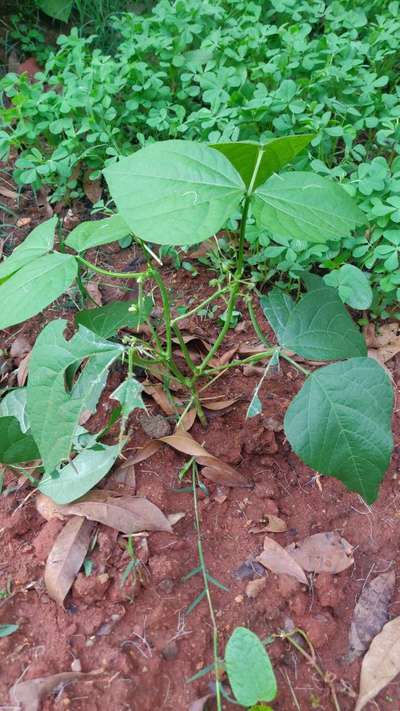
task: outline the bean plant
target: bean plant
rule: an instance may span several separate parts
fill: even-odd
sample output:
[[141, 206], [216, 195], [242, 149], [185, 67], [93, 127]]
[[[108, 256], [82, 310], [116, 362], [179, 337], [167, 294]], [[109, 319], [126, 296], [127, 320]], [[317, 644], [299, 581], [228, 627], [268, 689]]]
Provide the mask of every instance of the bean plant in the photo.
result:
[[[30, 357], [28, 387], [7, 392], [1, 403], [1, 460], [14, 466], [40, 458], [43, 474], [38, 488], [61, 504], [82, 496], [107, 474], [127, 441], [126, 428], [129, 414], [144, 403], [134, 369], [161, 370], [165, 382], [176, 383], [184, 394], [181, 418], [194, 407], [204, 427], [206, 423], [199, 390], [225, 369], [263, 361], [266, 369], [249, 405], [247, 417], [257, 416], [262, 410], [260, 391], [271, 367], [283, 359], [304, 376], [304, 384], [286, 411], [284, 427], [287, 440], [301, 459], [319, 473], [334, 476], [370, 503], [375, 500], [392, 452], [391, 418], [393, 403], [392, 385], [384, 368], [368, 356], [364, 338], [348, 313], [335, 286], [328, 286], [320, 277], [307, 273], [302, 276], [307, 291], [296, 301], [277, 287], [259, 293], [244, 271], [246, 231], [253, 218], [261, 229], [311, 243], [346, 238], [365, 221], [363, 213], [336, 180], [307, 171], [281, 170], [314, 139], [312, 134], [276, 138], [263, 143], [234, 142], [212, 145], [176, 140], [154, 143], [106, 168], [104, 174], [118, 212], [107, 219], [80, 223], [56, 250], [53, 242], [57, 218], [51, 218], [35, 229], [0, 267], [1, 328], [5, 329], [35, 316], [76, 283], [83, 288], [82, 278], [87, 271], [137, 282], [138, 295], [133, 304], [119, 301], [77, 313], [75, 334], [67, 341], [65, 319], [50, 320], [39, 334]], [[184, 315], [176, 313], [154, 255], [155, 245], [197, 245], [219, 231], [229, 217], [240, 212], [234, 263], [215, 292]], [[102, 432], [91, 436], [78, 425], [83, 412], [95, 411], [111, 365], [119, 360], [126, 364], [126, 377], [110, 397], [119, 402], [121, 434], [118, 442], [112, 445], [101, 443]], [[183, 318], [224, 297], [227, 305], [221, 330], [202, 361], [194, 363], [179, 326]], [[239, 299], [245, 304], [255, 331], [263, 346], [263, 351], [219, 367], [214, 360], [228, 334]], [[87, 259], [86, 250], [118, 240], [132, 233], [148, 258], [144, 270], [115, 272], [103, 269]], [[157, 290], [162, 304], [162, 330], [152, 317], [150, 292]], [[265, 324], [256, 319], [255, 306], [257, 299], [276, 336], [275, 345], [267, 341]], [[309, 371], [297, 358], [329, 363]], [[173, 352], [174, 339], [179, 343], [185, 366]], [[132, 329], [122, 340], [116, 336], [123, 325]], [[147, 337], [136, 330], [140, 323], [147, 324]]]

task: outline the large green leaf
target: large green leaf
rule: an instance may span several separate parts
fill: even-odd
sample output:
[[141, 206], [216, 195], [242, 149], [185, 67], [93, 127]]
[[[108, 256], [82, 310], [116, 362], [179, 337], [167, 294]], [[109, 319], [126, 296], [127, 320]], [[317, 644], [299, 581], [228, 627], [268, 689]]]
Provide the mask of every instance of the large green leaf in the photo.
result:
[[129, 311], [132, 305], [132, 301], [117, 301], [98, 308], [83, 310], [78, 313], [75, 317], [76, 324], [80, 324], [93, 331], [99, 336], [103, 338], [108, 338], [115, 335], [120, 328], [127, 327], [134, 329], [150, 315], [153, 307], [153, 300], [149, 297], [145, 297], [142, 304], [142, 309], [140, 313]]
[[34, 260], [50, 251], [53, 247], [54, 243], [54, 234], [57, 221], [57, 217], [53, 217], [37, 226], [24, 240], [18, 247], [16, 247], [11, 255], [0, 263], [0, 284], [6, 279], [22, 267], [30, 263]]
[[274, 288], [269, 291], [268, 296], [260, 296], [260, 304], [264, 313], [276, 335], [279, 343], [281, 343], [285, 332], [290, 315], [295, 306], [295, 303], [291, 297], [280, 289], [278, 288]]
[[22, 432], [25, 433], [29, 428], [29, 423], [26, 410], [27, 406], [27, 387], [22, 387], [20, 388], [16, 388], [5, 395], [0, 402], [0, 417], [10, 416], [15, 417], [18, 421]]
[[225, 663], [230, 685], [234, 695], [239, 704], [246, 707], [251, 706], [259, 701], [270, 701], [274, 699], [277, 692], [276, 678], [268, 655], [260, 639], [248, 629], [243, 627], [239, 627], [234, 630], [225, 648]]
[[110, 470], [119, 454], [120, 449], [119, 445], [110, 446], [99, 444], [94, 448], [83, 450], [67, 465], [54, 471], [51, 476], [45, 475], [38, 487], [40, 491], [58, 504], [62, 505], [70, 503], [83, 496], [91, 490]]
[[353, 265], [349, 264], [344, 264], [338, 269], [331, 272], [323, 277], [324, 282], [328, 285], [337, 288], [341, 300], [353, 308], [361, 310], [367, 309], [371, 306], [373, 295], [369, 280], [365, 273]]
[[291, 403], [286, 413], [284, 425], [286, 435], [293, 449], [304, 462], [320, 473], [334, 476], [342, 481], [350, 490], [358, 492], [370, 504], [376, 499], [379, 485], [389, 464], [393, 445], [391, 430], [391, 421], [393, 405], [393, 390], [390, 380], [385, 371], [375, 360], [367, 358], [353, 358], [347, 361], [326, 366], [315, 371], [305, 382], [301, 390]]
[[64, 21], [62, 22], [67, 22], [70, 16], [72, 9], [74, 0], [37, 0], [37, 4], [40, 9], [45, 13], [54, 19]]
[[280, 346], [312, 360], [335, 360], [367, 355], [367, 349], [363, 336], [350, 317], [336, 291], [330, 287], [322, 286], [306, 293], [297, 304], [292, 307], [289, 314], [287, 307], [288, 301], [278, 309], [275, 303], [278, 298], [276, 290], [272, 290], [271, 294], [261, 298], [261, 305], [277, 336]]
[[76, 228], [71, 231], [66, 240], [66, 244], [77, 252], [81, 252], [94, 247], [120, 240], [130, 234], [130, 229], [120, 215], [116, 214], [110, 217], [100, 220], [93, 220], [80, 223]]
[[319, 243], [347, 236], [358, 225], [365, 223], [366, 218], [352, 199], [341, 186], [329, 178], [323, 177], [307, 172], [288, 172], [281, 175], [273, 175], [262, 185], [258, 187], [253, 196], [253, 209], [258, 224], [274, 234]]
[[225, 155], [233, 165], [241, 176], [247, 188], [252, 184], [252, 189], [256, 188], [267, 180], [271, 175], [277, 172], [307, 146], [314, 137], [313, 134], [280, 137], [263, 144], [247, 141], [215, 144], [211, 146]]
[[0, 462], [7, 464], [14, 464], [33, 460], [39, 458], [39, 453], [35, 442], [31, 436], [22, 432], [17, 418], [12, 416], [0, 417]]
[[245, 191], [245, 186], [239, 174], [225, 156], [208, 146], [188, 141], [170, 140], [149, 145], [130, 156], [106, 168], [104, 174], [118, 211], [134, 233], [143, 240], [166, 245], [187, 245], [197, 243], [211, 236], [221, 228], [226, 220], [238, 207]]
[[[47, 325], [39, 335], [32, 351], [29, 365], [28, 396], [27, 409], [33, 435], [38, 446], [47, 473], [52, 473], [62, 461], [69, 457], [74, 434], [82, 412], [86, 410], [92, 411], [94, 405], [105, 382], [105, 376], [111, 363], [123, 352], [123, 346], [101, 339], [91, 331], [81, 326], [78, 331], [69, 341], [65, 340], [63, 333], [67, 324], [66, 320], [55, 320]], [[75, 367], [88, 358], [93, 360], [87, 363], [76, 383], [67, 391], [65, 385], [65, 374], [68, 368]]]
[[65, 292], [75, 279], [77, 271], [77, 264], [74, 256], [54, 252], [36, 259], [31, 263], [24, 266], [0, 286], [0, 302], [1, 306], [0, 321], [0, 329], [4, 329], [28, 319], [40, 312]]

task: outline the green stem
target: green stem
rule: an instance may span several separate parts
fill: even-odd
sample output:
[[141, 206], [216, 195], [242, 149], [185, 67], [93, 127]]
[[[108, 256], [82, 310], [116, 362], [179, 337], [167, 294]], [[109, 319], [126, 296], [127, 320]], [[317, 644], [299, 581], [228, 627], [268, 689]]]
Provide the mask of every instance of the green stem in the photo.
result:
[[246, 300], [248, 310], [253, 327], [256, 334], [262, 343], [267, 346], [271, 346], [271, 344], [265, 336], [262, 331], [257, 319], [254, 308], [252, 302], [251, 296], [250, 294]]
[[218, 298], [228, 291], [229, 291], [230, 287], [228, 286], [215, 292], [210, 296], [200, 303], [195, 307], [186, 313], [174, 318], [171, 322], [172, 326], [181, 320], [185, 319], [193, 315], [199, 311], [199, 310], [207, 305], [212, 301]]
[[161, 276], [157, 270], [151, 267], [148, 271], [150, 277], [154, 279], [160, 291], [165, 321], [166, 351], [165, 352], [166, 358], [169, 363], [172, 359], [172, 342], [171, 319], [171, 314], [169, 300], [167, 291]]
[[199, 560], [204, 584], [204, 588], [208, 604], [213, 634], [213, 654], [215, 681], [217, 711], [222, 711], [222, 706], [221, 689], [219, 677], [219, 638], [218, 629], [208, 582], [207, 570], [206, 568], [202, 545], [200, 521], [196, 488], [197, 484], [197, 466], [193, 462], [192, 473], [192, 482], [196, 532], [197, 534], [197, 544]]
[[301, 366], [284, 352], [281, 351], [280, 355], [288, 362], [305, 375], [308, 376], [310, 375], [311, 371], [310, 371], [306, 369]]
[[196, 372], [196, 367], [190, 355], [189, 351], [180, 331], [178, 327], [172, 321], [172, 327], [177, 338], [179, 342], [180, 347], [186, 363], [193, 374]]
[[260, 360], [264, 360], [272, 356], [276, 349], [276, 347], [272, 347], [272, 348], [253, 355], [248, 357], [241, 360], [238, 359], [226, 364], [220, 366], [216, 366], [205, 371], [203, 375], [207, 376], [212, 374], [218, 371], [225, 370], [231, 368], [255, 363]]
[[107, 276], [115, 278], [124, 279], [143, 279], [149, 275], [145, 272], [114, 272], [98, 267], [92, 263], [88, 261], [79, 255], [75, 255], [75, 259], [79, 262], [84, 265], [89, 269], [97, 273]]

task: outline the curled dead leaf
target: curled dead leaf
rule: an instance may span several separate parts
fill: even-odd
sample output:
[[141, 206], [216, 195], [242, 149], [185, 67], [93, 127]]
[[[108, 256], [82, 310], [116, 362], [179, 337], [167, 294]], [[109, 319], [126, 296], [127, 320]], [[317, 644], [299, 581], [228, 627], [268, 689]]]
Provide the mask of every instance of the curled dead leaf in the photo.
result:
[[277, 516], [269, 514], [264, 517], [267, 521], [265, 525], [261, 528], [253, 527], [249, 529], [249, 533], [256, 534], [269, 532], [278, 533], [287, 531], [287, 525], [285, 521]]
[[359, 695], [354, 711], [361, 711], [384, 688], [400, 673], [400, 616], [384, 625], [382, 630], [373, 640], [368, 651], [363, 660], [361, 670]]
[[306, 538], [302, 541], [293, 543], [286, 547], [286, 550], [301, 567], [308, 572], [337, 574], [354, 564], [354, 559], [352, 554], [353, 550], [352, 546], [343, 538], [335, 532], [324, 532], [315, 534]]
[[384, 364], [396, 355], [396, 354], [400, 352], [400, 323], [397, 321], [393, 322], [385, 323], [379, 326], [378, 332], [375, 331], [375, 325], [371, 323], [366, 326], [363, 330], [364, 336], [368, 347], [376, 353], [375, 357]]
[[207, 398], [201, 399], [202, 406], [206, 409], [214, 411], [217, 411], [225, 409], [229, 407], [235, 403], [241, 398], [238, 397], [234, 397], [236, 398], [212, 400]]
[[20, 362], [17, 371], [17, 383], [19, 387], [23, 387], [27, 380], [29, 363], [31, 355], [30, 351]]
[[16, 358], [20, 359], [24, 358], [27, 354], [31, 352], [32, 347], [29, 341], [22, 335], [18, 335], [14, 340], [10, 348], [10, 355], [12, 359]]
[[102, 188], [101, 179], [91, 180], [89, 176], [90, 176], [91, 170], [85, 172], [83, 180], [83, 188], [86, 196], [93, 204], [97, 202], [101, 199], [102, 193]]
[[151, 397], [159, 406], [166, 415], [169, 416], [177, 414], [178, 408], [181, 404], [181, 403], [172, 398], [169, 398], [167, 394], [164, 390], [161, 384], [143, 384], [143, 391]]
[[63, 605], [64, 600], [72, 585], [82, 565], [88, 550], [92, 531], [94, 526], [92, 522], [78, 516], [74, 516], [65, 525], [56, 539], [47, 560], [44, 575], [44, 579], [47, 591], [50, 597], [60, 605]]
[[59, 510], [60, 507], [51, 499], [43, 494], [39, 493], [36, 499], [36, 508], [39, 514], [48, 521], [54, 518], [58, 518], [62, 520], [63, 516]]
[[47, 696], [70, 683], [77, 680], [86, 679], [102, 673], [102, 670], [97, 670], [90, 673], [85, 674], [78, 672], [65, 672], [45, 677], [18, 682], [11, 688], [10, 695], [10, 700], [13, 705], [17, 704], [21, 711], [39, 711], [41, 706], [42, 700]]
[[308, 585], [308, 581], [303, 569], [301, 567], [282, 546], [272, 539], [266, 536], [264, 540], [264, 550], [255, 560], [260, 563], [266, 568], [277, 574], [285, 574], [296, 578], [302, 584]]
[[349, 651], [346, 659], [350, 662], [362, 655], [367, 648], [371, 641], [381, 630], [388, 618], [388, 608], [394, 592], [395, 586], [395, 574], [393, 570], [388, 572], [380, 574], [369, 583], [366, 584], [354, 609], [349, 638]]
[[84, 286], [90, 297], [87, 301], [87, 308], [95, 308], [95, 304], [98, 306], [102, 306], [103, 302], [103, 298], [98, 284], [96, 281], [90, 281]]

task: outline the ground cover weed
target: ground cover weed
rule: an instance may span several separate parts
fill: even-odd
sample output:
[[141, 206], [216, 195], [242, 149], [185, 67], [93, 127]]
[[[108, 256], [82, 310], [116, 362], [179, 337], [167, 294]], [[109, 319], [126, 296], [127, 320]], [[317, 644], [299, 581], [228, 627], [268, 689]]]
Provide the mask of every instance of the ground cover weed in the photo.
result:
[[[391, 418], [393, 403], [392, 385], [385, 369], [368, 356], [365, 341], [349, 315], [338, 292], [347, 284], [327, 285], [320, 277], [305, 272], [302, 276], [307, 291], [297, 302], [277, 287], [259, 293], [244, 271], [244, 251], [248, 221], [254, 218], [260, 227], [310, 242], [341, 236], [346, 239], [366, 218], [346, 191], [334, 180], [306, 171], [278, 172], [313, 140], [312, 134], [275, 139], [263, 144], [241, 142], [209, 145], [177, 140], [152, 144], [108, 167], [104, 173], [119, 213], [103, 220], [81, 223], [68, 236], [58, 252], [54, 247], [55, 217], [41, 224], [0, 266], [0, 297], [3, 308], [0, 325], [3, 329], [36, 315], [76, 283], [84, 291], [81, 275], [87, 270], [112, 278], [136, 280], [139, 297], [130, 307], [129, 302], [117, 302], [77, 313], [75, 334], [67, 341], [65, 335], [66, 320], [56, 319], [47, 324], [38, 336], [30, 358], [28, 386], [8, 392], [0, 403], [1, 461], [14, 467], [40, 458], [43, 476], [38, 489], [61, 505], [83, 496], [108, 473], [126, 443], [128, 418], [133, 409], [144, 408], [142, 386], [135, 376], [135, 368], [161, 371], [166, 390], [173, 383], [183, 394], [177, 413], [178, 432], [187, 415], [194, 412], [205, 425], [204, 388], [229, 368], [262, 361], [266, 364], [263, 379], [283, 358], [305, 376], [304, 386], [290, 404], [285, 417], [285, 434], [293, 449], [304, 462], [322, 474], [335, 476], [369, 503], [375, 500], [392, 452]], [[241, 213], [234, 263], [214, 293], [190, 309], [189, 316], [224, 296], [227, 305], [219, 333], [205, 356], [195, 364], [179, 327], [184, 314], [176, 315], [171, 307], [170, 296], [149, 245], [162, 244], [179, 246], [204, 241], [220, 229], [228, 217]], [[110, 418], [120, 417], [120, 438], [113, 446], [100, 441], [106, 429], [96, 434], [83, 433], [79, 424], [82, 413], [94, 413], [112, 364], [119, 360], [126, 365], [126, 378], [111, 395], [117, 405]], [[113, 272], [97, 266], [82, 255], [90, 248], [115, 241], [132, 232], [148, 258], [143, 272]], [[239, 297], [243, 300], [264, 351], [219, 365], [214, 360], [232, 325]], [[178, 447], [206, 468], [215, 467], [215, 458], [186, 436]], [[275, 346], [266, 341], [264, 325], [258, 322], [254, 307], [257, 298], [278, 342]], [[152, 290], [158, 291], [162, 305], [162, 320], [152, 320]], [[258, 386], [246, 415], [251, 418], [262, 412]], [[296, 358], [330, 362], [310, 373]], [[242, 476], [233, 470], [224, 473], [231, 485], [247, 485]], [[174, 338], [185, 362], [178, 363], [173, 351]], [[124, 325], [132, 330], [120, 341], [115, 336]], [[147, 338], [137, 328], [142, 322], [147, 325]], [[176, 446], [175, 439], [167, 437], [161, 440]]]

